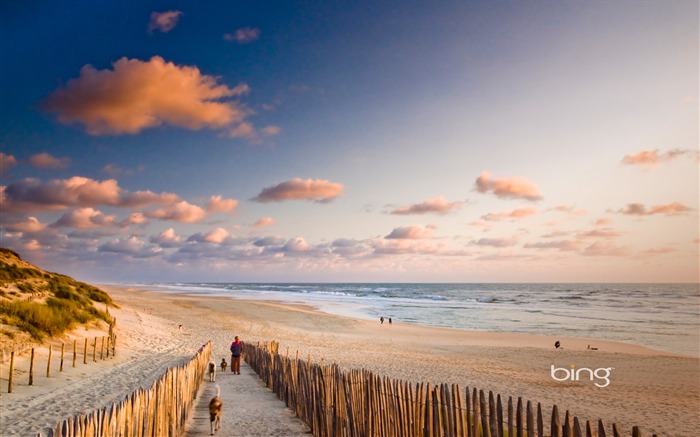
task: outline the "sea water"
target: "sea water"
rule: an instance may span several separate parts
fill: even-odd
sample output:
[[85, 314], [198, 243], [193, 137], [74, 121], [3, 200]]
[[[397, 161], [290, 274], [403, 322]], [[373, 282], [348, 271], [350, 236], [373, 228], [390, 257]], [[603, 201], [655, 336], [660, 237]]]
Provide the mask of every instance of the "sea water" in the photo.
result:
[[310, 305], [326, 313], [364, 319], [392, 318], [394, 322], [468, 330], [528, 333], [567, 337], [580, 337], [610, 340], [645, 346], [656, 349], [700, 358], [700, 286], [696, 284], [522, 284], [328, 283], [150, 283], [141, 285], [160, 292], [204, 296], [218, 296], [251, 300], [269, 300]]

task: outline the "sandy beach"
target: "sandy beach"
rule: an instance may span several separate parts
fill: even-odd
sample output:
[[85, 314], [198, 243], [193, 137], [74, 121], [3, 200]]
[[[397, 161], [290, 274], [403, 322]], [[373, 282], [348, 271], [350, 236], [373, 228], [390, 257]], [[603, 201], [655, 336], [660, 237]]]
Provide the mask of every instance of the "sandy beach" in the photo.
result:
[[[700, 426], [700, 360], [622, 343], [528, 335], [461, 331], [406, 325], [397, 320], [392, 324], [345, 318], [320, 313], [309, 307], [284, 305], [272, 302], [190, 297], [115, 286], [103, 286], [121, 307], [111, 311], [117, 318], [117, 357], [55, 374], [50, 378], [39, 378], [35, 386], [28, 387], [24, 381], [16, 384], [14, 393], [7, 394], [7, 366], [3, 364], [0, 400], [3, 436], [32, 435], [66, 417], [119, 400], [139, 386], [149, 386], [166, 368], [186, 360], [206, 341], [213, 341], [213, 359], [229, 358], [228, 346], [236, 334], [248, 342], [275, 340], [280, 342], [280, 351], [316, 361], [334, 362], [345, 368], [364, 368], [382, 375], [413, 382], [454, 383], [541, 403], [545, 412], [555, 404], [584, 420], [602, 419], [607, 423], [615, 422], [625, 434], [631, 434], [632, 426], [639, 425], [644, 435], [675, 436], [695, 436]], [[610, 368], [608, 385], [602, 379], [559, 382], [551, 377], [551, 364], [558, 368]], [[562, 343], [562, 350], [552, 347], [556, 339]], [[265, 435], [265, 429], [257, 429], [254, 435]], [[599, 350], [586, 350], [589, 343]], [[265, 427], [265, 420], [254, 426]]]

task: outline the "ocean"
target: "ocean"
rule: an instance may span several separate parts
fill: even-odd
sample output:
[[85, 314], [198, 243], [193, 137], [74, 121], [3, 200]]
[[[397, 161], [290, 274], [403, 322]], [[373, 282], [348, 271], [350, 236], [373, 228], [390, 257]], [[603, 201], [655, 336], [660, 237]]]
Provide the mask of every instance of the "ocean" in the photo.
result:
[[197, 296], [216, 296], [250, 300], [269, 300], [310, 305], [325, 313], [378, 321], [380, 317], [392, 318], [394, 322], [468, 330], [525, 333], [610, 340], [646, 346], [655, 349], [700, 358], [700, 286], [696, 284], [478, 284], [368, 283], [149, 283], [137, 284], [162, 293], [179, 293]]

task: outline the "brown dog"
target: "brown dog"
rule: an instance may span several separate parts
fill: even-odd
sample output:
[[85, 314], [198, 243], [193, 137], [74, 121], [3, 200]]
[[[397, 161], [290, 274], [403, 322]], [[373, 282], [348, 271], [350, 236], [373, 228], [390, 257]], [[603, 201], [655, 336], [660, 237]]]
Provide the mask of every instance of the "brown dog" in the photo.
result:
[[210, 415], [210, 421], [211, 435], [214, 435], [215, 431], [219, 429], [221, 425], [221, 415], [223, 404], [222, 400], [220, 396], [220, 389], [219, 385], [216, 385], [217, 393], [210, 401], [208, 406]]
[[214, 361], [210, 361], [208, 365], [208, 369], [209, 381], [211, 382], [215, 382], [216, 376], [216, 365]]

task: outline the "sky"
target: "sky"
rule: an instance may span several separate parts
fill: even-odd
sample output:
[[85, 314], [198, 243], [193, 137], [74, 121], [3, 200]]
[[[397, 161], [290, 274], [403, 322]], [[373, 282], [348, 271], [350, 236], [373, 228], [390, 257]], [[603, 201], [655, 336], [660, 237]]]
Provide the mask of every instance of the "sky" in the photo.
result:
[[0, 4], [0, 244], [43, 268], [94, 282], [188, 281], [199, 282], [699, 282], [699, 263], [699, 5], [697, 1], [593, 2], [362, 1], [358, 2], [274, 1], [9, 1]]

